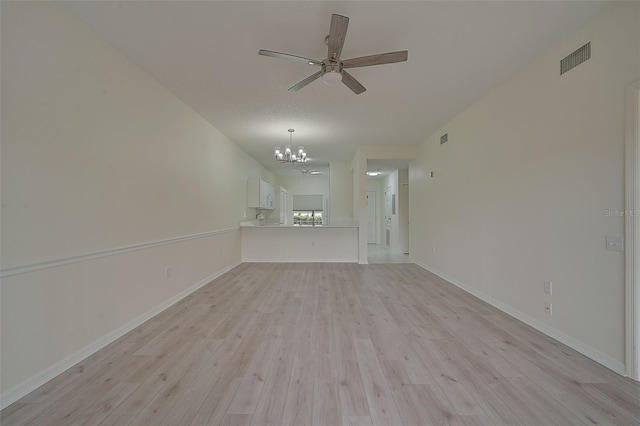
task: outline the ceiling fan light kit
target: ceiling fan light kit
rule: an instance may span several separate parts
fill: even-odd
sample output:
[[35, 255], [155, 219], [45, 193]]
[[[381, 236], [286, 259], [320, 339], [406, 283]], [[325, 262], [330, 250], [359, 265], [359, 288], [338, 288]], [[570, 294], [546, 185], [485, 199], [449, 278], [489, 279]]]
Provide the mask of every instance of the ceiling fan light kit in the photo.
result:
[[349, 18], [341, 15], [333, 14], [331, 21], [329, 34], [325, 40], [328, 47], [328, 57], [321, 61], [289, 54], [261, 49], [257, 52], [261, 55], [301, 62], [321, 67], [320, 71], [316, 72], [288, 89], [293, 92], [297, 91], [321, 77], [326, 84], [332, 85], [340, 81], [356, 94], [362, 93], [367, 90], [361, 83], [344, 69], [407, 61], [409, 55], [407, 50], [372, 55], [344, 60], [340, 60], [340, 57], [346, 36]]
[[340, 82], [342, 81], [342, 76], [339, 72], [335, 71], [329, 71], [331, 72], [326, 72], [322, 75], [323, 83], [327, 85], [332, 85], [330, 86], [336, 85]]

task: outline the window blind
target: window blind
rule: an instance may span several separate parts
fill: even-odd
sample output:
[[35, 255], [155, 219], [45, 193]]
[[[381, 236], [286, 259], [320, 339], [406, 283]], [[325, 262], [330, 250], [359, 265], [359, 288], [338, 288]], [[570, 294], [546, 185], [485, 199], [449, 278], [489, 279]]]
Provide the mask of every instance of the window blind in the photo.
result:
[[293, 195], [293, 211], [323, 211], [323, 195]]

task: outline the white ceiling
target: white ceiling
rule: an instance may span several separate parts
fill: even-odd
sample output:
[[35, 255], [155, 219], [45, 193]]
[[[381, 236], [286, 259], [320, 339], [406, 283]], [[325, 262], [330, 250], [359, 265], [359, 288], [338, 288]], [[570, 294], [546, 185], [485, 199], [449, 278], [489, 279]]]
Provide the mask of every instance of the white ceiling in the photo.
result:
[[[316, 169], [336, 160], [350, 160], [359, 144], [410, 144], [419, 143], [497, 84], [552, 46], [606, 6], [606, 2], [556, 1], [464, 2], [460, 1], [369, 2], [285, 1], [218, 1], [192, 2], [180, 1], [92, 2], [62, 2], [68, 9], [222, 132], [277, 175], [286, 172], [292, 166], [278, 164], [272, 157], [274, 146], [288, 142], [288, 128], [294, 128], [293, 145], [304, 145], [309, 153], [308, 169]], [[328, 33], [331, 13], [349, 16], [350, 22], [342, 55], [342, 59], [398, 50], [409, 50], [408, 62], [349, 70], [369, 90], [357, 96], [343, 85], [327, 86], [319, 79], [298, 92], [288, 92], [287, 88], [316, 71], [318, 67], [257, 55], [260, 48], [323, 60], [326, 56], [325, 37]]]
[[374, 172], [379, 171], [380, 175], [373, 177], [368, 177], [374, 179], [384, 177], [399, 169], [404, 169], [408, 168], [411, 159], [367, 159], [367, 171]]

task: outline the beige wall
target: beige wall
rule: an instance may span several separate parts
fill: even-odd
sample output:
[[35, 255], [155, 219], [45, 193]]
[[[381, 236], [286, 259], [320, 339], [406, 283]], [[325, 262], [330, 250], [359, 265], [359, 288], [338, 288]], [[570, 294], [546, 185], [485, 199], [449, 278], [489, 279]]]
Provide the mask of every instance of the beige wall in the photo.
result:
[[[239, 221], [254, 210], [246, 208], [246, 178], [251, 175], [273, 182], [275, 178], [237, 146], [58, 5], [51, 3], [2, 3], [2, 188], [2, 345], [1, 384], [3, 403], [96, 349], [158, 307], [162, 307], [240, 261]], [[197, 238], [151, 247], [138, 245], [204, 233], [208, 234]], [[105, 257], [105, 251], [135, 246], [133, 251], [115, 250]], [[164, 278], [166, 266], [171, 266], [171, 278]], [[70, 262], [47, 264], [43, 262], [62, 259]]]
[[329, 182], [330, 188], [330, 217], [329, 215], [330, 224], [336, 226], [349, 225], [353, 224], [354, 219], [353, 214], [353, 173], [350, 162], [330, 162], [330, 178]]
[[[639, 55], [639, 3], [631, 2], [612, 6], [590, 23], [487, 95], [422, 143], [419, 159], [410, 165], [411, 217], [411, 254], [415, 260], [617, 371], [623, 370], [624, 321], [623, 253], [605, 251], [605, 235], [623, 235], [623, 217], [606, 217], [605, 210], [623, 210], [624, 92], [626, 85], [640, 78]], [[592, 42], [592, 59], [563, 75], [559, 75], [559, 60], [588, 41]], [[550, 297], [543, 293], [544, 280], [553, 280], [554, 292]], [[553, 302], [553, 316], [545, 315], [544, 301]], [[439, 137], [448, 132], [449, 142], [440, 146]], [[434, 171], [435, 178], [427, 178], [428, 171]]]
[[302, 175], [298, 176], [277, 176], [277, 184], [287, 189], [290, 195], [323, 195], [325, 199], [329, 197], [329, 176], [323, 175], [309, 175], [305, 176]]

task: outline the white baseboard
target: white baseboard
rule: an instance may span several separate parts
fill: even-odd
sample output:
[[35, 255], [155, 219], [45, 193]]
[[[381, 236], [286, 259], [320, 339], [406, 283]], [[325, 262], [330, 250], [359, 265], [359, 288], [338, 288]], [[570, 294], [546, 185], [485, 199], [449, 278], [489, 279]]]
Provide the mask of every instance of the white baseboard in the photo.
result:
[[527, 315], [507, 304], [491, 297], [482, 292], [467, 285], [427, 265], [412, 259], [415, 264], [429, 271], [452, 284], [493, 306], [507, 314], [519, 320], [552, 338], [568, 346], [591, 359], [619, 374], [626, 377], [626, 369], [623, 363], [560, 331], [538, 320]]
[[227, 272], [238, 266], [241, 262], [237, 261], [223, 269], [207, 277], [169, 299], [95, 341], [73, 354], [51, 366], [20, 384], [0, 395], [0, 410], [6, 407], [39, 387], [96, 352], [171, 306], [190, 294]]

